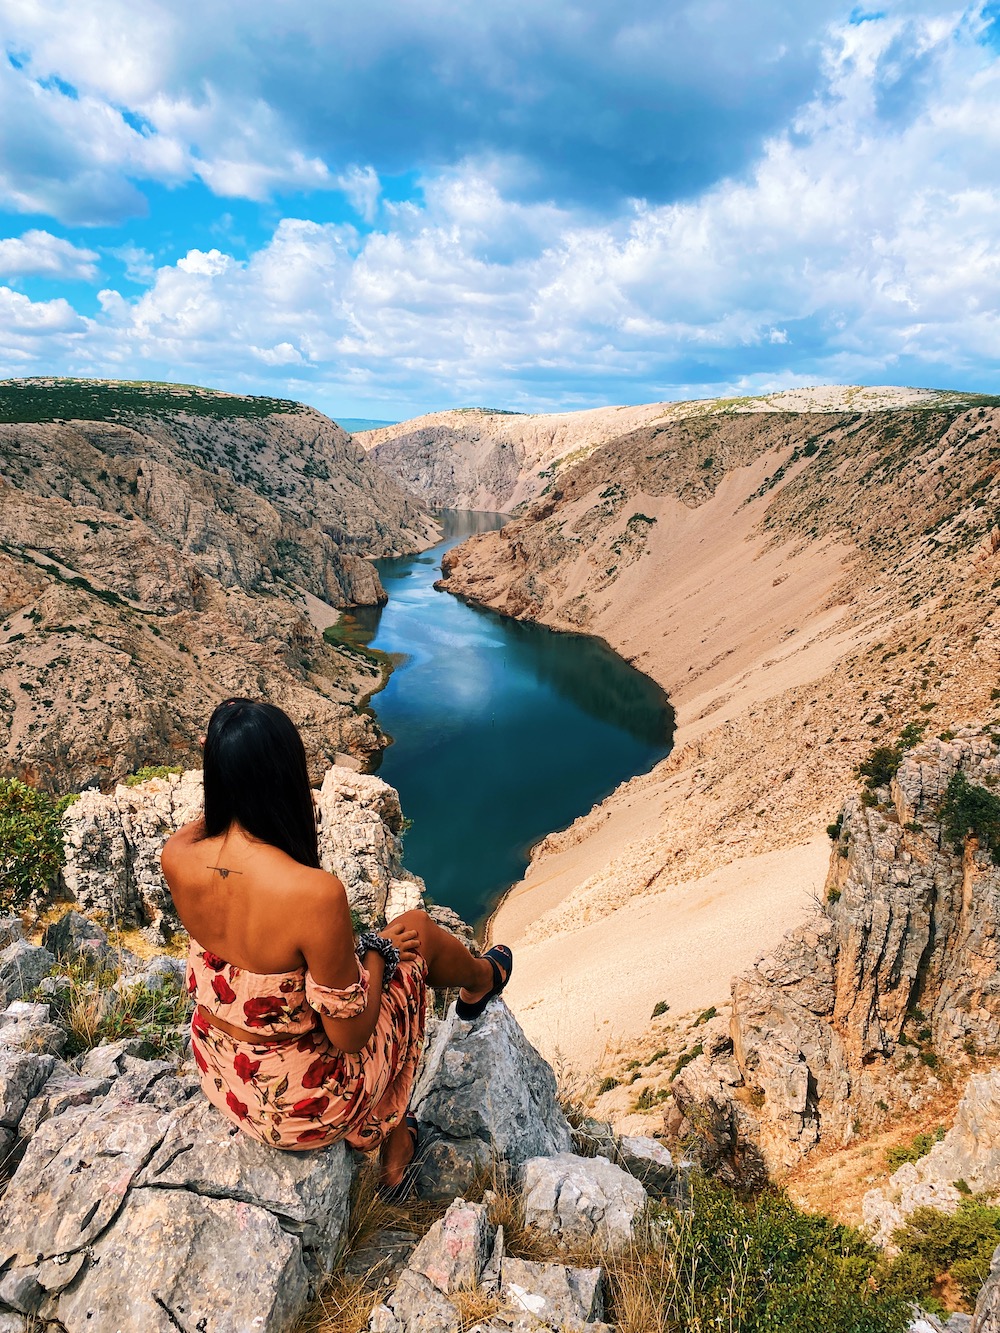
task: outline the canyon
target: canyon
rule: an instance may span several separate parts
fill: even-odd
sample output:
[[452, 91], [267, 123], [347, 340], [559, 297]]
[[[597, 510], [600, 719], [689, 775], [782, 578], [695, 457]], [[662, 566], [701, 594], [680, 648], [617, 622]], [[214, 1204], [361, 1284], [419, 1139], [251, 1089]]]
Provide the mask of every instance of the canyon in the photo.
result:
[[[854, 769], [874, 745], [892, 742], [909, 722], [943, 734], [996, 712], [1000, 441], [997, 400], [915, 390], [830, 388], [749, 400], [625, 410], [626, 433], [592, 439], [584, 412], [576, 432], [541, 418], [500, 417], [468, 444], [447, 433], [439, 447], [438, 477], [456, 452], [470, 459], [461, 494], [495, 503], [525, 497], [514, 521], [449, 553], [441, 586], [479, 605], [557, 628], [597, 634], [665, 688], [678, 712], [677, 746], [669, 758], [536, 847], [528, 873], [502, 904], [491, 929], [519, 951], [509, 999], [532, 1040], [546, 1053], [617, 1075], [647, 1039], [654, 1005], [678, 1015], [727, 1004], [730, 980], [804, 919], [825, 884], [830, 845], [824, 829], [855, 782]], [[513, 440], [527, 471], [493, 491], [492, 461], [476, 482], [485, 438]], [[538, 478], [542, 439], [564, 446], [564, 465]], [[383, 466], [390, 434], [409, 440], [416, 422], [376, 433]]]

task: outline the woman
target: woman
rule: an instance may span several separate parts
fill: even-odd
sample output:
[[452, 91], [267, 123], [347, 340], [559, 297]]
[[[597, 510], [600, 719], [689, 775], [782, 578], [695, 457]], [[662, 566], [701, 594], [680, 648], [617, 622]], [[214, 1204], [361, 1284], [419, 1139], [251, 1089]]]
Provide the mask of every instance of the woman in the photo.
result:
[[190, 936], [188, 987], [196, 1002], [192, 1023], [192, 1049], [207, 1097], [222, 1113], [260, 1141], [290, 1150], [326, 1146], [341, 1138], [365, 1152], [382, 1145], [382, 1183], [398, 1190], [415, 1149], [415, 1122], [406, 1110], [421, 1052], [425, 1020], [425, 985], [460, 988], [457, 1010], [464, 1019], [476, 1018], [505, 985], [513, 962], [508, 948], [499, 945], [479, 959], [420, 910], [403, 913], [378, 935], [366, 934], [356, 946], [346, 892], [339, 878], [320, 869], [314, 809], [303, 744], [293, 723], [278, 707], [243, 699], [230, 699], [213, 712], [204, 744], [204, 815], [169, 838], [160, 861], [180, 919]]

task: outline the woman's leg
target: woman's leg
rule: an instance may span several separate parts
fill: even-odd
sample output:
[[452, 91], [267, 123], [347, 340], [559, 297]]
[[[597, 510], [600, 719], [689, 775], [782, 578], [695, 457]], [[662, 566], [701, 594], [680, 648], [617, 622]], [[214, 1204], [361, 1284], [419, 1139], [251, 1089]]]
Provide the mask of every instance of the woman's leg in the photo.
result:
[[495, 982], [490, 962], [474, 956], [461, 940], [439, 926], [422, 909], [403, 913], [397, 920], [419, 934], [421, 952], [428, 965], [428, 985], [437, 988], [460, 988], [463, 1000], [474, 1003], [489, 992]]

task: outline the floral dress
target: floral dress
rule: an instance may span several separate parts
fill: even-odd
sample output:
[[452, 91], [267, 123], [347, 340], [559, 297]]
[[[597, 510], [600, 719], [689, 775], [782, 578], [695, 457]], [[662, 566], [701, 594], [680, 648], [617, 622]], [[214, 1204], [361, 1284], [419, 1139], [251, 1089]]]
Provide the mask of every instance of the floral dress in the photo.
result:
[[319, 1015], [340, 1019], [359, 1016], [366, 1007], [370, 977], [359, 963], [359, 980], [343, 991], [319, 985], [304, 968], [277, 974], [258, 974], [240, 969], [190, 940], [186, 986], [195, 1003], [235, 1027], [285, 1039], [256, 1044], [251, 1040], [238, 1040], [213, 1025], [195, 1008], [191, 1028], [192, 1050], [206, 1097], [228, 1118], [260, 1142], [286, 1149], [307, 1149], [329, 1145], [341, 1139], [364, 1152], [376, 1148], [405, 1113], [420, 1059], [425, 1026], [426, 964], [423, 959], [401, 965], [382, 998], [376, 1028], [365, 1047], [355, 1054], [343, 1053], [329, 1042]]

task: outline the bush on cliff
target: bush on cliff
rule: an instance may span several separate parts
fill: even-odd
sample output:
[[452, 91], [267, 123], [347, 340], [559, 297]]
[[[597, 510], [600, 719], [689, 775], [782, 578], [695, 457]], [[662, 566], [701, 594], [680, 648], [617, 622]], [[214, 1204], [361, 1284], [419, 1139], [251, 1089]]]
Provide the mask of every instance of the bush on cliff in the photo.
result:
[[963, 772], [959, 771], [951, 777], [941, 805], [941, 816], [944, 835], [957, 851], [962, 852], [966, 836], [971, 833], [980, 843], [989, 849], [994, 862], [1000, 865], [1000, 798], [986, 788], [970, 783]]
[[64, 857], [60, 821], [61, 804], [54, 801], [49, 795], [15, 779], [0, 778], [0, 912], [24, 905], [35, 892], [44, 892], [50, 887], [63, 863]]

